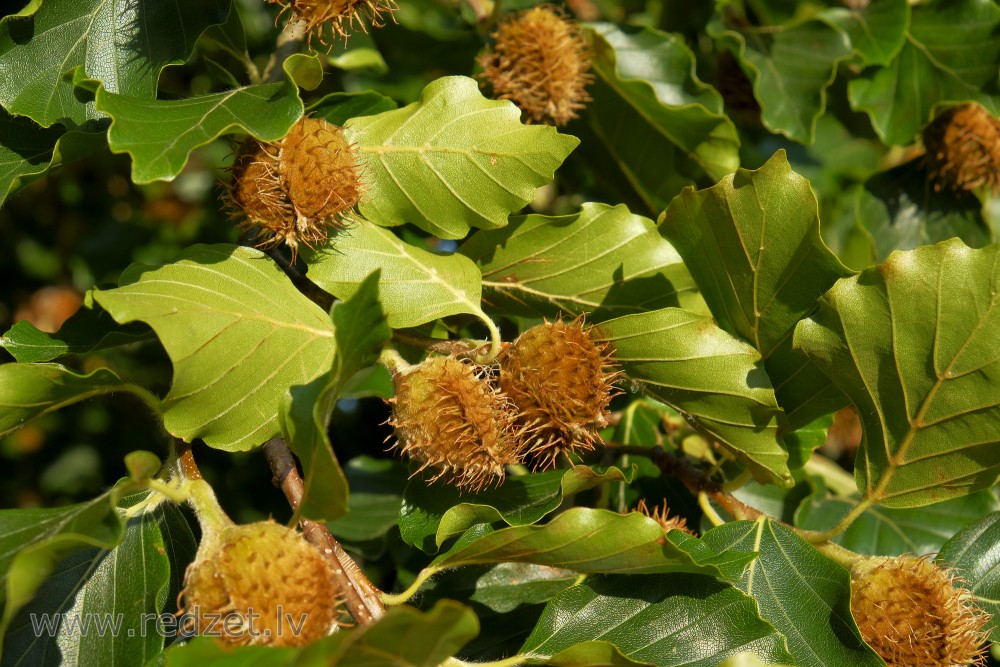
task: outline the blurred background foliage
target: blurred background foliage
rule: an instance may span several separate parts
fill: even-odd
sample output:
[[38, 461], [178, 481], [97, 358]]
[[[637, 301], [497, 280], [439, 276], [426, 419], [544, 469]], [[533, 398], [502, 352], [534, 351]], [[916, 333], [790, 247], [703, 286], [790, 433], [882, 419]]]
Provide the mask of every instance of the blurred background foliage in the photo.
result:
[[[863, 71], [860, 63], [842, 61], [827, 92], [827, 106], [808, 145], [766, 130], [749, 81], [732, 52], [707, 35], [714, 4], [669, 0], [575, 0], [566, 4], [580, 19], [613, 21], [675, 33], [695, 53], [697, 77], [718, 89], [739, 136], [741, 167], [758, 169], [777, 149], [785, 148], [794, 170], [809, 178], [818, 198], [825, 242], [853, 269], [863, 268], [897, 250], [956, 236], [977, 247], [995, 241], [1000, 231], [998, 200], [934, 190], [928, 185], [919, 145], [886, 146], [866, 115], [850, 108], [847, 85]], [[130, 180], [130, 158], [103, 151], [52, 171], [12, 196], [0, 210], [0, 331], [23, 319], [52, 332], [78, 307], [91, 286], [112, 284], [131, 262], [161, 263], [195, 242], [237, 242], [240, 237], [219, 206], [219, 182], [232, 158], [232, 142], [224, 138], [194, 152], [184, 171], [174, 181], [135, 186]], [[116, 396], [87, 401], [50, 414], [0, 439], [0, 503], [4, 507], [52, 506], [89, 499], [123, 475], [122, 456], [138, 448], [163, 453], [153, 420], [133, 398]], [[455, 0], [400, 0], [395, 22], [333, 46], [324, 83], [306, 96], [307, 104], [330, 92], [376, 90], [404, 104], [414, 101], [425, 84], [444, 75], [470, 75], [492, 27], [476, 18], [481, 3]], [[404, 545], [393, 530], [407, 470], [386, 452], [388, 410], [380, 397], [342, 400], [331, 422], [331, 439], [351, 483], [352, 505], [372, 508], [361, 521], [346, 516], [334, 531], [357, 552], [366, 554], [373, 579], [387, 589], [395, 576], [401, 584], [425, 561], [420, 553]], [[551, 215], [575, 211], [583, 201], [628, 204], [632, 211], [655, 219], [658, 215], [617, 169], [606, 149], [596, 140], [586, 112], [564, 130], [585, 140], [529, 209]], [[288, 505], [273, 484], [261, 451], [232, 455], [199, 446], [196, 452], [202, 469], [236, 522], [246, 522], [272, 515], [281, 522], [289, 517]], [[188, 64], [166, 68], [160, 79], [160, 96], [166, 99], [213, 92], [248, 83], [245, 64], [222, 46], [224, 31], [213, 29], [203, 36]], [[170, 384], [170, 361], [155, 340], [63, 360], [79, 371], [110, 364], [124, 377], [164, 395]], [[263, 69], [282, 20], [276, 7], [257, 0], [236, 1], [256, 66]], [[627, 493], [668, 499], [673, 510], [698, 520], [690, 496], [659, 484], [644, 489], [642, 469]], [[829, 441], [834, 457], [858, 437], [857, 423], [839, 419]], [[817, 9], [809, 3], [746, 3], [748, 16], [777, 4]], [[535, 5], [532, 0], [503, 1], [503, 10]], [[463, 570], [448, 576], [474, 580], [480, 573]], [[469, 648], [480, 657], [491, 656], [491, 646]], [[425, 238], [422, 242], [439, 249], [456, 247]], [[487, 606], [478, 605], [484, 622], [489, 622]], [[419, 240], [419, 232], [409, 230], [407, 241]], [[511, 626], [512, 637], [526, 630]], [[700, 187], [713, 184], [700, 176]], [[0, 15], [18, 11], [14, 4]]]

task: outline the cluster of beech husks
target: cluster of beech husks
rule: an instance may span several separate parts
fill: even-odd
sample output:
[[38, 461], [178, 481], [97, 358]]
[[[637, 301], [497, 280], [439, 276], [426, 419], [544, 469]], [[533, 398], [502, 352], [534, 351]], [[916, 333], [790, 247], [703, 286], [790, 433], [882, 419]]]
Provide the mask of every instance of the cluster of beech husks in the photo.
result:
[[432, 357], [417, 366], [396, 372], [391, 424], [396, 428], [396, 449], [433, 472], [433, 480], [441, 478], [464, 490], [476, 491], [504, 480], [505, 466], [528, 460], [540, 469], [554, 466], [560, 456], [592, 449], [600, 441], [599, 430], [608, 425], [609, 403], [616, 392], [613, 383], [619, 373], [614, 370], [610, 345], [597, 339], [595, 329], [585, 327], [580, 320], [547, 322], [527, 330], [498, 357], [496, 367], [481, 366], [455, 357]]

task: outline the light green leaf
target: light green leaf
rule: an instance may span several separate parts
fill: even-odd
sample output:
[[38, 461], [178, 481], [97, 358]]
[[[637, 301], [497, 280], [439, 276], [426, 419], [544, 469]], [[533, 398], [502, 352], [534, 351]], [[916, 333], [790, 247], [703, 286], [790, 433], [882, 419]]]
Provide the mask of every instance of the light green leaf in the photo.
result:
[[546, 524], [509, 527], [494, 531], [487, 524], [480, 524], [468, 530], [450, 550], [437, 557], [421, 574], [425, 578], [442, 570], [465, 565], [501, 562], [516, 562], [540, 564], [586, 572], [641, 574], [683, 572], [738, 578], [755, 555], [744, 552], [715, 552], [697, 539], [676, 530], [665, 535], [659, 523], [640, 513], [619, 514], [605, 510], [576, 507], [563, 512]]
[[465, 237], [470, 227], [493, 228], [505, 226], [508, 214], [517, 211], [534, 198], [536, 189], [550, 181], [556, 168], [579, 142], [575, 137], [558, 133], [548, 126], [527, 126], [520, 124], [520, 112], [511, 102], [485, 100], [473, 79], [451, 76], [435, 80], [424, 89], [419, 101], [401, 109], [347, 121], [344, 132], [356, 145], [369, 189], [359, 205], [359, 212], [370, 221], [387, 227], [410, 222], [438, 237], [453, 239]]
[[327, 433], [330, 416], [341, 391], [348, 379], [361, 369], [376, 363], [381, 346], [392, 336], [377, 299], [378, 270], [363, 281], [358, 291], [348, 300], [336, 303], [331, 310], [331, 317], [335, 330], [336, 353], [332, 370], [307, 385], [292, 387], [285, 396], [280, 417], [282, 432], [289, 447], [302, 464], [304, 489], [302, 503], [296, 511], [313, 520], [325, 521], [337, 518], [347, 510], [349, 492], [346, 479], [330, 443]]
[[708, 28], [709, 35], [730, 45], [752, 83], [755, 96], [761, 107], [763, 124], [771, 131], [782, 134], [799, 143], [810, 144], [814, 138], [816, 122], [826, 109], [826, 90], [835, 77], [838, 64], [851, 55], [851, 46], [845, 34], [825, 23], [816, 20], [777, 26], [753, 26], [748, 20], [728, 21], [721, 16], [734, 5], [726, 5], [724, 10], [720, 7]]
[[849, 38], [853, 50], [861, 56], [862, 64], [868, 66], [887, 66], [903, 46], [910, 19], [910, 8], [908, 0], [872, 0], [867, 3], [858, 3], [843, 7], [832, 7], [824, 10], [821, 14], [822, 19], [846, 32]]
[[650, 211], [659, 211], [685, 186], [703, 182], [715, 182], [738, 167], [740, 141], [733, 123], [723, 112], [722, 98], [714, 89], [700, 81], [695, 72], [695, 58], [682, 37], [647, 28], [635, 29], [600, 22], [588, 28], [594, 44], [593, 68], [597, 81], [587, 89], [593, 99], [584, 116]]
[[76, 98], [73, 82], [64, 75], [80, 66], [87, 78], [99, 80], [108, 91], [138, 98], [155, 100], [160, 70], [168, 64], [183, 62], [190, 54], [198, 37], [207, 27], [227, 21], [231, 0], [178, 0], [168, 3], [148, 3], [129, 0], [45, 0], [29, 15], [13, 15], [0, 20], [0, 102], [11, 114], [28, 116], [45, 128], [58, 122], [74, 129], [100, 116], [91, 103]]
[[483, 273], [483, 286], [487, 302], [506, 313], [550, 317], [588, 313], [592, 321], [670, 306], [678, 306], [696, 310], [705, 308], [693, 280], [676, 251], [658, 232], [649, 219], [630, 213], [626, 206], [585, 203], [579, 212], [563, 216], [532, 215], [514, 217], [504, 229], [476, 231], [457, 251], [476, 261]]
[[81, 158], [95, 151], [106, 143], [104, 132], [90, 132], [68, 131], [56, 127], [42, 128], [26, 118], [9, 115], [4, 109], [0, 108], [0, 206], [10, 196], [56, 166]]
[[596, 340], [612, 342], [614, 349], [614, 358], [630, 378], [642, 382], [646, 392], [687, 415], [695, 426], [722, 444], [747, 464], [759, 480], [789, 485], [791, 477], [787, 464], [788, 455], [781, 443], [778, 431], [783, 419], [758, 351], [749, 344], [720, 329], [711, 318], [675, 308], [668, 308], [643, 314], [626, 316], [600, 323]]
[[917, 507], [964, 495], [992, 486], [1000, 477], [1000, 435], [995, 427], [1000, 417], [1000, 360], [995, 332], [1000, 330], [1000, 244], [974, 251], [957, 239], [891, 255], [886, 262], [839, 282], [822, 298], [819, 312], [796, 327], [795, 342], [851, 400], [862, 420], [863, 438], [854, 473], [863, 499], [890, 507]]
[[954, 535], [941, 549], [936, 560], [940, 563], [954, 569], [956, 574], [977, 600], [977, 605], [993, 617], [988, 627], [991, 631], [990, 638], [993, 642], [1000, 642], [1000, 552], [996, 547], [1000, 542], [1000, 512], [995, 512]]
[[863, 641], [850, 610], [851, 582], [849, 571], [821, 554], [815, 548], [782, 524], [770, 519], [763, 518], [754, 522], [734, 522], [712, 529], [702, 539], [717, 551], [734, 550], [756, 551], [759, 555], [746, 571], [737, 587], [756, 600], [761, 616], [784, 634], [795, 663], [804, 667], [840, 667], [847, 664], [862, 667], [881, 667], [884, 661]]
[[84, 503], [59, 508], [0, 510], [0, 611], [0, 639], [4, 635], [16, 613], [34, 597], [38, 589], [64, 556], [74, 550], [89, 546], [104, 549], [112, 549], [120, 542], [124, 529], [124, 521], [115, 509], [119, 498], [132, 487], [126, 484]]
[[779, 403], [785, 409], [791, 428], [801, 427], [822, 415], [845, 406], [846, 402], [821, 372], [791, 348], [791, 334], [797, 322], [816, 308], [818, 298], [840, 278], [850, 273], [820, 239], [818, 206], [808, 181], [793, 171], [782, 149], [757, 171], [741, 170], [712, 187], [701, 191], [687, 189], [676, 198], [660, 218], [659, 226], [683, 257], [720, 327], [752, 343], [762, 355]]
[[483, 316], [480, 306], [481, 292], [481, 275], [472, 261], [461, 255], [439, 255], [404, 242], [390, 230], [362, 223], [338, 235], [323, 248], [304, 250], [300, 255], [309, 267], [308, 276], [317, 285], [341, 299], [350, 298], [358, 289], [362, 281], [375, 270], [381, 269], [378, 296], [391, 328], [409, 328], [450, 315], [465, 313]]
[[[921, 555], [937, 552], [954, 535], [956, 530], [1000, 509], [1000, 502], [988, 489], [980, 492], [923, 507], [896, 509], [880, 507], [869, 508], [833, 541], [854, 552], [871, 555], [895, 556], [907, 553]], [[800, 528], [822, 531], [832, 528], [858, 502], [858, 498], [829, 497], [823, 488], [800, 505], [795, 517], [795, 525]]]
[[112, 152], [129, 154], [132, 160], [132, 180], [137, 183], [147, 183], [158, 180], [172, 180], [183, 170], [193, 149], [207, 144], [223, 135], [243, 131], [265, 141], [275, 141], [283, 137], [303, 113], [303, 103], [299, 97], [297, 84], [315, 74], [312, 70], [319, 67], [318, 59], [297, 54], [284, 63], [287, 75], [284, 82], [244, 87], [224, 92], [174, 100], [155, 100], [112, 93], [103, 88], [97, 90], [96, 108], [113, 119], [107, 135]]
[[116, 324], [106, 312], [99, 308], [83, 307], [69, 318], [56, 333], [42, 332], [27, 321], [19, 321], [0, 338], [0, 347], [4, 348], [18, 361], [26, 363], [49, 361], [68, 354], [82, 354], [152, 338], [153, 334], [146, 326], [139, 323], [122, 327]]
[[1000, 95], [996, 95], [997, 63], [1000, 59], [1000, 8], [994, 0], [954, 0], [950, 2], [921, 3], [912, 7], [912, 19], [902, 49], [887, 67], [869, 69], [850, 82], [848, 91], [852, 106], [868, 114], [877, 133], [888, 144], [909, 145], [923, 125], [930, 121], [936, 106], [952, 102], [977, 101], [995, 114], [1000, 113]]
[[[193, 556], [196, 544], [184, 517], [172, 504], [161, 504], [155, 511], [143, 513], [127, 522], [121, 542], [112, 549], [84, 549], [76, 551], [61, 561], [39, 589], [35, 597], [14, 619], [5, 640], [4, 651], [14, 664], [62, 664], [85, 665], [114, 664], [135, 660], [137, 664], [145, 664], [162, 650], [165, 636], [155, 617], [173, 610], [185, 567]], [[52, 632], [37, 635], [33, 628], [49, 614]]]
[[129, 391], [131, 386], [121, 381], [114, 372], [103, 367], [87, 375], [79, 375], [58, 364], [41, 364], [9, 363], [0, 365], [0, 435], [22, 427], [26, 422], [70, 404], [94, 397], [118, 391]]
[[[534, 631], [521, 649], [531, 664], [588, 665], [611, 665], [634, 664], [620, 661], [608, 649], [607, 644], [614, 646], [629, 660], [666, 667], [715, 667], [728, 656], [750, 651], [771, 663], [777, 661], [793, 662], [785, 648], [783, 637], [758, 614], [753, 600], [733, 587], [704, 576], [668, 574], [657, 576], [626, 577], [618, 576], [590, 579], [563, 592], [549, 603]], [[569, 653], [582, 639], [591, 640]]]
[[329, 316], [295, 289], [280, 268], [265, 253], [249, 248], [222, 244], [192, 246], [164, 266], [131, 265], [122, 275], [119, 288], [95, 291], [94, 299], [120, 323], [142, 320], [153, 328], [174, 364], [172, 389], [163, 400], [166, 430], [185, 441], [200, 438], [213, 447], [229, 451], [251, 450], [279, 434], [278, 416], [282, 398], [290, 386], [306, 384], [332, 367], [335, 349], [334, 328]]
[[513, 526], [534, 524], [558, 508], [566, 498], [604, 483], [616, 481], [628, 482], [632, 477], [613, 467], [602, 474], [587, 466], [579, 465], [567, 470], [555, 470], [508, 478], [500, 488], [490, 489], [473, 494], [461, 493], [453, 487], [429, 486], [419, 477], [412, 479], [405, 489], [398, 522], [403, 541], [433, 554], [449, 538], [460, 534], [475, 524], [501, 521]]

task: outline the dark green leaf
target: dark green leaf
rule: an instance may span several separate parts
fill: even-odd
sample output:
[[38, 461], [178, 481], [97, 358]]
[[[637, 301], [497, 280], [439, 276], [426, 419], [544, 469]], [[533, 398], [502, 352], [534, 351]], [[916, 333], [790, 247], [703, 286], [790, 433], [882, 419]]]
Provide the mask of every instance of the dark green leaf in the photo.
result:
[[472, 528], [448, 551], [438, 556], [424, 572], [425, 576], [446, 569], [465, 565], [504, 562], [531, 563], [571, 569], [582, 572], [642, 574], [672, 572], [687, 572], [738, 579], [754, 555], [746, 552], [717, 553], [695, 538], [679, 531], [672, 531], [666, 535], [659, 523], [640, 513], [618, 514], [609, 511], [578, 507], [569, 509], [544, 525], [515, 526], [493, 531], [484, 523]]
[[404, 242], [390, 230], [367, 224], [360, 224], [338, 235], [326, 247], [304, 251], [301, 255], [309, 267], [309, 278], [323, 289], [343, 300], [355, 294], [363, 280], [375, 270], [380, 269], [379, 298], [391, 328], [408, 328], [450, 315], [461, 313], [480, 314], [481, 278], [479, 271], [470, 259], [460, 255], [439, 255]]
[[295, 289], [280, 268], [265, 253], [247, 248], [222, 244], [192, 246], [164, 266], [131, 265], [122, 275], [119, 288], [96, 291], [93, 298], [119, 322], [141, 320], [152, 326], [174, 364], [174, 377], [170, 392], [163, 401], [166, 428], [174, 435], [187, 441], [200, 437], [211, 446], [229, 451], [253, 449], [279, 434], [278, 416], [282, 398], [291, 386], [306, 384], [333, 367], [336, 346], [333, 325], [328, 315]]
[[647, 28], [635, 29], [602, 22], [588, 29], [594, 43], [593, 66], [597, 81], [588, 89], [593, 98], [585, 115], [591, 127], [651, 211], [659, 211], [684, 187], [695, 183], [716, 181], [739, 166], [739, 140], [734, 124], [722, 112], [722, 98], [715, 90], [700, 81], [695, 72], [695, 58], [682, 37]]
[[120, 327], [103, 309], [83, 307], [68, 319], [56, 333], [42, 332], [27, 321], [19, 321], [0, 338], [0, 346], [6, 349], [17, 361], [27, 363], [49, 361], [68, 354], [84, 354], [94, 351], [151, 339], [153, 335], [149, 328], [140, 323]]
[[688, 270], [673, 247], [659, 235], [651, 221], [632, 213], [624, 206], [585, 203], [578, 213], [558, 217], [535, 215], [513, 217], [504, 229], [477, 231], [458, 251], [473, 259], [481, 268], [486, 302], [506, 313], [550, 317], [588, 313], [591, 320], [598, 321], [610, 317], [671, 306], [700, 310], [705, 308]]
[[747, 594], [755, 598], [762, 617], [774, 625], [787, 638], [789, 650], [797, 665], [815, 667], [854, 665], [858, 667], [878, 667], [884, 664], [881, 659], [863, 640], [851, 614], [850, 574], [846, 569], [824, 556], [790, 529], [777, 521], [762, 518], [754, 522], [743, 521], [730, 523], [710, 530], [703, 536], [703, 541], [718, 551], [735, 550], [756, 551], [759, 555], [746, 571], [737, 586]]
[[403, 498], [403, 490], [407, 482], [407, 470], [398, 460], [377, 459], [366, 456], [352, 458], [343, 468], [350, 490], [351, 505], [345, 515], [328, 524], [332, 533], [343, 541], [356, 543], [376, 539], [397, 525]]
[[614, 467], [601, 474], [588, 467], [580, 465], [567, 470], [555, 470], [508, 478], [500, 488], [490, 489], [473, 494], [463, 494], [453, 487], [429, 486], [419, 477], [412, 480], [406, 487], [399, 517], [399, 526], [404, 541], [429, 553], [434, 553], [449, 538], [459, 534], [475, 524], [501, 521], [513, 526], [533, 524], [558, 508], [567, 497], [607, 482], [618, 481], [629, 482], [631, 477]]
[[[894, 556], [907, 553], [921, 555], [939, 551], [956, 530], [1000, 509], [1000, 502], [989, 490], [919, 508], [896, 509], [877, 507], [869, 509], [856, 519], [846, 531], [834, 538], [835, 542], [857, 553], [872, 555]], [[857, 498], [830, 497], [822, 490], [805, 501], [800, 507], [796, 515], [795, 525], [803, 529], [826, 530], [831, 528], [858, 502]]]
[[1000, 244], [974, 251], [955, 239], [935, 245], [892, 254], [886, 262], [839, 282], [822, 298], [820, 312], [797, 325], [794, 342], [849, 396], [862, 420], [864, 434], [855, 473], [863, 498], [890, 507], [917, 507], [968, 494], [994, 485], [1000, 477], [1000, 437], [995, 426], [1000, 415], [1000, 373], [995, 332], [1000, 330]]
[[106, 90], [123, 95], [150, 100], [155, 99], [160, 71], [166, 64], [183, 62], [190, 54], [199, 35], [209, 26], [226, 22], [231, 0], [178, 0], [168, 3], [148, 3], [129, 0], [47, 0], [28, 7], [29, 14], [9, 16], [0, 21], [0, 102], [11, 114], [28, 116], [45, 128], [57, 122], [74, 128], [99, 117], [92, 104], [83, 102], [76, 96], [73, 84], [65, 75], [80, 66], [87, 77], [100, 81]]
[[87, 375], [79, 375], [58, 364], [36, 364], [10, 363], [0, 365], [0, 434], [7, 433], [20, 427], [28, 421], [67, 405], [93, 397], [119, 391], [128, 391], [130, 386], [123, 382], [109, 369], [101, 368]]
[[344, 383], [360, 369], [374, 364], [384, 343], [390, 338], [391, 334], [377, 297], [378, 270], [362, 282], [357, 292], [349, 299], [335, 304], [331, 312], [335, 333], [336, 351], [332, 370], [307, 385], [292, 387], [285, 397], [281, 414], [281, 428], [287, 443], [302, 464], [304, 473], [304, 495], [298, 511], [307, 517], [319, 521], [336, 519], [347, 510], [348, 494], [347, 481], [326, 434], [330, 416]]
[[907, 0], [872, 0], [867, 3], [856, 3], [842, 7], [833, 7], [823, 11], [822, 18], [845, 31], [849, 37], [853, 50], [861, 56], [862, 64], [869, 66], [887, 66], [899, 52], [904, 43], [910, 19], [910, 8]]
[[778, 429], [783, 419], [758, 351], [754, 347], [719, 328], [711, 318], [675, 308], [669, 308], [638, 315], [631, 315], [600, 323], [598, 338], [614, 344], [614, 357], [630, 378], [642, 382], [647, 393], [688, 415], [698, 428], [717, 440], [747, 464], [758, 479], [785, 484], [792, 482], [787, 463], [788, 456], [780, 440]]
[[333, 124], [342, 126], [351, 118], [378, 114], [396, 109], [397, 105], [394, 100], [375, 91], [370, 90], [359, 93], [333, 93], [325, 96], [308, 107], [307, 112], [313, 116], [322, 118]]
[[356, 145], [370, 189], [358, 206], [363, 217], [386, 227], [410, 222], [438, 237], [453, 239], [465, 237], [470, 227], [493, 228], [505, 226], [509, 214], [518, 210], [534, 198], [536, 188], [550, 181], [556, 168], [579, 142], [575, 137], [557, 133], [553, 127], [521, 125], [520, 112], [511, 102], [485, 100], [472, 78], [442, 77], [427, 85], [419, 101], [401, 109], [349, 120], [344, 128], [349, 139]]
[[1000, 625], [997, 620], [1000, 616], [1000, 550], [996, 549], [1000, 541], [1000, 512], [995, 512], [972, 525], [967, 527], [956, 534], [942, 547], [937, 559], [941, 563], [953, 568], [956, 574], [977, 599], [978, 606], [992, 615], [990, 639], [994, 642], [1000, 642]]
[[[607, 643], [617, 647], [628, 659], [661, 666], [715, 667], [726, 657], [748, 650], [769, 661], [793, 661], [784, 646], [784, 638], [758, 614], [753, 600], [733, 587], [704, 576], [669, 574], [657, 576], [625, 577], [592, 577], [582, 584], [569, 588], [550, 602], [536, 628], [520, 651], [534, 664], [587, 665], [625, 664], [609, 653]], [[582, 640], [591, 640], [571, 654], [564, 653]], [[561, 653], [562, 659], [551, 660]]]
[[[817, 119], [826, 109], [826, 89], [833, 82], [839, 62], [850, 56], [851, 46], [845, 34], [825, 23], [816, 20], [777, 26], [753, 26], [743, 17], [729, 21], [717, 16], [709, 26], [709, 34], [731, 46], [752, 83], [755, 96], [761, 107], [763, 124], [773, 132], [782, 134], [805, 145], [813, 142]], [[732, 4], [716, 10], [721, 13], [730, 11]]]
[[[244, 131], [264, 141], [274, 141], [282, 138], [303, 113], [303, 103], [299, 97], [297, 81], [290, 73], [290, 68], [297, 62], [299, 69], [319, 68], [318, 59], [297, 55], [284, 63], [288, 76], [284, 82], [250, 86], [224, 92], [175, 100], [155, 100], [116, 94], [101, 87], [96, 96], [97, 109], [113, 118], [107, 137], [112, 152], [127, 153], [132, 157], [132, 180], [137, 183], [147, 183], [157, 180], [173, 180], [185, 166], [192, 151], [225, 134]], [[298, 77], [309, 76], [310, 72], [302, 72]]]
[[850, 83], [849, 94], [853, 106], [868, 113], [879, 136], [888, 144], [909, 145], [925, 123], [931, 120], [935, 106], [950, 102], [977, 101], [995, 114], [1000, 113], [1000, 98], [997, 94], [997, 77], [996, 64], [1000, 59], [1000, 7], [992, 0], [952, 0], [945, 2], [923, 3], [913, 6], [910, 26], [901, 51], [887, 67], [869, 69]]
[[[5, 640], [4, 652], [18, 664], [46, 665], [55, 664], [93, 665], [127, 663], [144, 664], [162, 650], [168, 626], [160, 626], [158, 617], [161, 613], [172, 614], [184, 567], [193, 555], [195, 546], [194, 538], [182, 514], [171, 504], [162, 504], [150, 512], [144, 512], [128, 521], [121, 542], [112, 549], [84, 549], [76, 551], [61, 561], [39, 589], [35, 597], [14, 619]], [[52, 622], [50, 634], [40, 627], [47, 616]]]

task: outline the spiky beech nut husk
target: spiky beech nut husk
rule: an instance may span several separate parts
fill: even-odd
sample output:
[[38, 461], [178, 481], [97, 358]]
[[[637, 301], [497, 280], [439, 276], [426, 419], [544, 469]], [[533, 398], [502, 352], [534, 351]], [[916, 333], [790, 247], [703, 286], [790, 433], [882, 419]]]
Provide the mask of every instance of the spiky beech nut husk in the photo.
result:
[[923, 136], [929, 177], [938, 191], [944, 189], [972, 191], [983, 187], [995, 194], [1000, 191], [1000, 121], [980, 105], [972, 103], [953, 107], [941, 114], [924, 129]]
[[387, 14], [394, 19], [394, 12], [398, 10], [398, 6], [394, 0], [268, 0], [273, 4], [282, 5], [282, 13], [290, 9], [294, 18], [304, 23], [310, 45], [314, 37], [322, 44], [329, 46], [324, 38], [324, 27], [329, 25], [333, 36], [341, 38], [346, 42], [352, 30], [358, 29], [367, 34], [366, 21], [378, 29], [386, 24], [383, 14]]
[[976, 607], [973, 595], [959, 584], [953, 576], [926, 557], [904, 556], [895, 557], [876, 557], [859, 559], [852, 567], [851, 610], [864, 639], [891, 667], [944, 667], [981, 664], [986, 633], [982, 630], [990, 616]]
[[694, 536], [694, 532], [687, 525], [685, 518], [677, 515], [671, 516], [669, 513], [669, 507], [666, 501], [650, 510], [645, 499], [641, 499], [633, 511], [640, 513], [658, 522], [665, 532], [676, 529]]
[[608, 425], [610, 400], [618, 393], [613, 384], [620, 372], [614, 370], [611, 345], [597, 342], [594, 328], [585, 328], [582, 317], [569, 322], [560, 320], [544, 323], [526, 330], [500, 356], [500, 386], [518, 408], [517, 427], [527, 453], [533, 456], [542, 469], [554, 466], [559, 455], [592, 449], [600, 440], [598, 431]]
[[188, 568], [182, 593], [184, 618], [198, 632], [216, 637], [222, 644], [233, 645], [258, 644], [280, 646], [304, 645], [327, 635], [335, 624], [337, 607], [340, 602], [339, 590], [326, 559], [296, 531], [272, 520], [243, 525], [230, 525], [212, 537], [203, 540], [195, 560]]
[[483, 70], [478, 78], [491, 85], [494, 97], [513, 101], [524, 113], [527, 121], [541, 122], [562, 125], [577, 117], [576, 112], [591, 100], [584, 88], [594, 79], [589, 73], [591, 65], [588, 46], [575, 23], [551, 6], [541, 5], [522, 12], [502, 23], [492, 35], [495, 44], [477, 59]]
[[462, 490], [477, 491], [493, 483], [501, 484], [505, 476], [505, 466], [519, 463], [519, 443], [513, 433], [514, 405], [488, 380], [489, 369], [451, 357], [430, 357], [420, 364], [398, 373], [394, 376], [395, 392], [391, 424], [395, 427], [396, 447], [405, 455], [421, 464], [417, 472], [433, 468], [432, 481], [442, 478]]
[[355, 155], [341, 128], [322, 119], [305, 117], [298, 121], [280, 141], [266, 144], [251, 137], [238, 149], [224, 197], [233, 218], [239, 220], [240, 229], [255, 231], [260, 247], [272, 247], [284, 242], [295, 253], [301, 244], [310, 246], [325, 241], [330, 231], [338, 231], [348, 225], [351, 210], [360, 200], [363, 188]]

